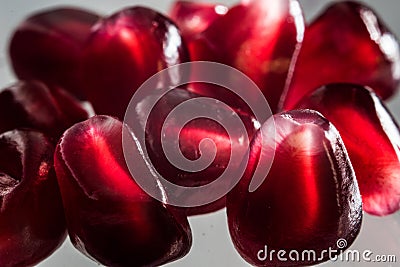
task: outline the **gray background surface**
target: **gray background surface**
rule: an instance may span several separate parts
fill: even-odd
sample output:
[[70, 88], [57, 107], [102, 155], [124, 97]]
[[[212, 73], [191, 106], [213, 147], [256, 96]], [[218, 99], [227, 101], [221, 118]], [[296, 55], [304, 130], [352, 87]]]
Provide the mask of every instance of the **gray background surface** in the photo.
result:
[[[132, 0], [128, 1], [124, 0], [105, 1], [101, 0], [37, 0], [33, 1], [19, 0], [0, 0], [0, 88], [15, 80], [8, 65], [6, 50], [11, 32], [21, 20], [32, 12], [42, 8], [59, 5], [76, 5], [97, 11], [104, 14], [110, 14], [126, 6], [141, 5], [150, 6], [162, 12], [166, 12], [172, 1], [160, 0]], [[238, 255], [234, 249], [229, 237], [226, 222], [225, 211], [223, 210], [214, 214], [196, 217], [190, 219], [194, 236], [193, 245], [190, 254], [183, 259], [168, 265], [169, 266], [249, 266]], [[379, 265], [375, 263], [347, 263], [341, 262], [321, 264], [325, 266], [400, 266], [400, 213], [384, 218], [378, 218], [366, 215], [361, 233], [351, 249], [357, 249], [361, 251], [368, 249], [377, 254], [397, 254], [397, 264], [390, 265], [387, 263]], [[43, 267], [69, 266], [82, 267], [97, 266], [97, 264], [87, 259], [74, 249], [68, 240], [62, 247], [48, 259], [38, 266]], [[391, 29], [400, 37], [400, 1], [396, 0], [370, 0], [366, 2], [376, 10]], [[323, 0], [300, 0], [308, 20], [317, 14], [326, 3], [331, 1]], [[398, 95], [388, 103], [396, 119], [400, 119], [400, 96]], [[232, 4], [238, 1], [226, 0], [220, 0], [219, 3]]]

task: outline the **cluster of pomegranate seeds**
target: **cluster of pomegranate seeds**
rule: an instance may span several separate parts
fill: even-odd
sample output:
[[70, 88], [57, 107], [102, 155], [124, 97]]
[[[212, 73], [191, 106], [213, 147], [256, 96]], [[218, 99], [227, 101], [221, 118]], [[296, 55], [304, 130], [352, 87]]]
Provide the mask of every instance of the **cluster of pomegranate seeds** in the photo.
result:
[[157, 201], [147, 194], [138, 186], [130, 175], [124, 159], [122, 148], [122, 123], [116, 119], [105, 116], [96, 116], [84, 122], [79, 123], [67, 130], [58, 144], [55, 155], [55, 166], [63, 200], [70, 238], [74, 245], [82, 252], [107, 266], [153, 266], [163, 264], [181, 257], [187, 253], [191, 244], [191, 232], [186, 217]]
[[[142, 7], [134, 7], [125, 9], [99, 21], [93, 28], [85, 47], [82, 74], [82, 85], [89, 100], [93, 105], [96, 112], [100, 114], [107, 114], [123, 119], [128, 104], [135, 91], [144, 82], [154, 74], [170, 66], [189, 61], [189, 57], [178, 28], [170, 19], [151, 9]], [[164, 84], [178, 84], [181, 78], [173, 73], [165, 77]]]
[[297, 61], [290, 87], [281, 100], [285, 109], [292, 109], [301, 98], [320, 87], [330, 83], [352, 83], [365, 85], [371, 87], [381, 98], [386, 99], [393, 95], [398, 87], [400, 79], [400, 47], [396, 38], [372, 10], [366, 6], [352, 1], [341, 1], [330, 6], [314, 21], [306, 29], [303, 43]]
[[[276, 115], [265, 123], [255, 137], [250, 146], [250, 159], [244, 176], [235, 189], [230, 192], [227, 197], [227, 213], [230, 233], [235, 246], [244, 259], [257, 266], [301, 266], [318, 263], [311, 261], [302, 260], [282, 262], [276, 257], [263, 261], [258, 252], [267, 245], [270, 250], [278, 251], [283, 249], [288, 252], [292, 250], [301, 251], [305, 248], [315, 251], [319, 255], [328, 248], [337, 249], [337, 240], [343, 238], [352, 243], [360, 230], [362, 215], [362, 209], [361, 198], [354, 172], [340, 136], [335, 127], [318, 113], [310, 110], [297, 110]], [[258, 165], [263, 168], [268, 158], [275, 156], [270, 171], [256, 190], [250, 193], [252, 177]], [[274, 137], [270, 135], [276, 126], [276, 133]], [[318, 261], [328, 260], [328, 254]]]
[[[245, 260], [256, 266], [295, 266], [310, 265], [329, 260], [328, 249], [337, 249], [337, 239], [345, 239], [349, 245], [356, 239], [361, 227], [362, 211], [381, 216], [397, 212], [400, 208], [400, 181], [399, 128], [382, 101], [395, 94], [400, 78], [400, 51], [398, 41], [370, 8], [352, 1], [340, 1], [329, 6], [315, 21], [306, 26], [298, 0], [245, 0], [230, 8], [220, 4], [176, 1], [170, 11], [170, 18], [146, 7], [128, 7], [107, 17], [77, 8], [55, 8], [34, 14], [19, 25], [11, 38], [9, 51], [12, 67], [20, 81], [0, 91], [0, 266], [28, 266], [38, 263], [54, 251], [64, 240], [66, 227], [75, 247], [85, 255], [106, 266], [151, 266], [165, 264], [185, 256], [191, 248], [192, 238], [187, 216], [211, 212], [226, 206], [230, 233], [236, 249]], [[164, 201], [156, 200], [141, 188], [129, 170], [123, 150], [122, 131], [128, 131], [135, 139], [134, 129], [122, 122], [130, 99], [144, 82], [159, 71], [191, 60], [204, 60], [226, 64], [243, 72], [259, 87], [274, 112], [283, 111], [265, 121], [257, 121], [251, 109], [240, 96], [219, 85], [192, 82], [167, 92], [152, 106], [152, 92], [135, 107], [134, 123], [143, 126], [148, 159], [166, 180], [177, 185], [195, 187], [211, 184], [219, 178], [232, 160], [232, 151], [249, 152], [249, 158], [233, 164], [234, 168], [245, 167], [244, 175], [232, 191], [213, 202], [199, 207], [173, 207], [168, 202], [168, 187], [158, 181], [156, 188]], [[185, 118], [185, 114], [177, 114], [168, 122], [169, 115], [182, 104], [193, 100], [192, 112], [205, 107], [209, 114], [237, 114], [245, 130], [232, 133], [211, 118], [197, 117], [183, 125], [173, 124]], [[216, 155], [207, 167], [195, 172], [173, 165], [164, 148], [177, 148], [186, 159], [195, 163], [213, 149], [204, 140], [213, 141]], [[272, 250], [313, 250], [323, 256], [313, 260], [281, 261], [275, 257], [262, 259], [259, 253], [266, 245]], [[154, 88], [154, 92], [180, 84], [189, 75], [195, 82], [200, 68], [193, 67], [188, 74], [167, 70]], [[92, 117], [80, 100], [89, 100], [98, 116]], [[132, 150], [142, 156], [144, 146], [133, 141]], [[258, 96], [248, 89], [248, 98], [257, 102]], [[227, 74], [228, 79], [240, 84], [237, 77]], [[147, 107], [152, 108], [146, 118]], [[211, 97], [213, 101], [200, 102]], [[194, 194], [194, 199], [204, 197]]]
[[46, 10], [33, 15], [19, 25], [11, 39], [10, 46], [10, 57], [13, 68], [17, 77], [23, 80], [30, 80], [35, 79], [40, 80], [51, 87], [58, 86], [63, 88], [69, 91], [79, 98], [84, 98], [84, 93], [83, 86], [80, 81], [80, 68], [82, 57], [82, 49], [91, 31], [92, 26], [98, 21], [99, 17], [97, 14], [80, 9], [74, 8], [57, 8]]
[[400, 131], [397, 124], [383, 103], [376, 94], [363, 86], [347, 84], [330, 84], [319, 89], [298, 104], [298, 108], [311, 108], [320, 112], [335, 125], [341, 134], [355, 170], [363, 200], [363, 209], [369, 213], [377, 215], [386, 215], [398, 211], [400, 204]]
[[61, 198], [53, 165], [54, 146], [46, 136], [39, 132], [27, 130], [14, 130], [0, 134], [0, 202], [1, 206], [0, 213], [0, 265], [8, 267], [17, 266], [33, 266], [47, 257], [61, 245], [66, 236], [66, 228]]

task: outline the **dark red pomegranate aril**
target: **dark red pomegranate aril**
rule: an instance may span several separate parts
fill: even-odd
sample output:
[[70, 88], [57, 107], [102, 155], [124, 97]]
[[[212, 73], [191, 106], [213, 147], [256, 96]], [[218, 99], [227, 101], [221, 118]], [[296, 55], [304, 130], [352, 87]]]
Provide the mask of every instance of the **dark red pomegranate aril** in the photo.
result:
[[[264, 94], [270, 105], [272, 111], [276, 110], [281, 94], [285, 87], [290, 65], [295, 58], [295, 54], [300, 46], [303, 37], [304, 25], [302, 12], [298, 2], [286, 0], [279, 1], [273, 0], [254, 0], [244, 2], [231, 8], [225, 15], [218, 18], [203, 32], [196, 37], [193, 41], [189, 42], [190, 55], [192, 60], [204, 60], [220, 62], [236, 68], [251, 78]], [[202, 95], [219, 94], [223, 95], [225, 91], [217, 92], [208, 92], [206, 88], [192, 89]]]
[[[96, 113], [116, 116], [123, 119], [128, 103], [136, 90], [151, 76], [168, 67], [189, 60], [188, 52], [180, 35], [179, 30], [171, 20], [156, 11], [142, 7], [135, 7], [122, 10], [109, 17], [102, 20], [94, 26], [94, 30], [85, 49], [83, 75], [83, 83], [89, 100], [93, 105]], [[181, 74], [170, 73], [160, 82], [160, 86], [179, 83]]]
[[69, 93], [65, 90], [59, 87], [51, 87], [50, 90], [51, 94], [55, 100], [59, 108], [62, 112], [65, 119], [66, 119], [65, 124], [69, 127], [78, 122], [85, 120], [94, 115], [94, 111], [92, 107], [89, 102], [85, 101], [81, 101]]
[[400, 133], [398, 125], [380, 98], [368, 88], [356, 85], [346, 84], [332, 84], [323, 87], [303, 99], [297, 106], [303, 108], [311, 108], [319, 111], [336, 126], [342, 137], [354, 168], [363, 200], [363, 209], [367, 212], [374, 215], [385, 215], [393, 213], [400, 209]]
[[[238, 127], [231, 137], [228, 132], [222, 126], [232, 119], [232, 111], [220, 105], [217, 100], [207, 104], [207, 114], [210, 115], [220, 116], [221, 121], [217, 121], [207, 118], [196, 118], [184, 125], [179, 125], [179, 121], [186, 116], [187, 112], [200, 113], [204, 104], [197, 100], [200, 96], [182, 89], [174, 89], [163, 95], [151, 111], [147, 121], [143, 121], [142, 115], [147, 113], [145, 109], [153, 100], [151, 95], [144, 99], [136, 109], [137, 113], [137, 121], [142, 125], [146, 125], [146, 133], [145, 137], [147, 150], [150, 159], [155, 168], [163, 178], [174, 184], [189, 187], [195, 187], [208, 184], [218, 179], [226, 169], [232, 157], [231, 153], [244, 153], [248, 148], [248, 143], [243, 140], [250, 140], [257, 129], [256, 118], [245, 114], [238, 114], [244, 127], [245, 132], [241, 132]], [[173, 165], [167, 157], [161, 140], [167, 144], [175, 144], [178, 135], [179, 148], [183, 156], [192, 161], [197, 160], [202, 156], [207, 157], [200, 150], [200, 144], [202, 140], [207, 139], [212, 140], [216, 146], [216, 153], [211, 163], [203, 170], [194, 172], [186, 171], [179, 167]], [[195, 207], [185, 208], [187, 215], [195, 215], [212, 212], [225, 207], [225, 194], [221, 194], [221, 199], [206, 205]], [[187, 107], [183, 113], [174, 113], [172, 121], [167, 121], [167, 117], [177, 106], [194, 99], [194, 101]], [[216, 185], [213, 190], [221, 190], [221, 185]], [[203, 195], [195, 196], [190, 195], [191, 199], [205, 196]], [[166, 127], [166, 131], [162, 135], [162, 126]], [[224, 117], [227, 113], [229, 117]]]
[[186, 217], [182, 214], [147, 195], [136, 183], [130, 175], [126, 165], [122, 149], [122, 123], [115, 119], [105, 116], [96, 116], [84, 122], [75, 125], [65, 132], [57, 147], [55, 155], [55, 166], [63, 200], [69, 234], [72, 242], [78, 250], [102, 264], [109, 266], [156, 266], [181, 258], [189, 251], [191, 244], [191, 233]]
[[287, 93], [282, 99], [284, 110], [291, 109], [304, 97], [325, 84], [334, 83], [350, 83], [366, 85], [372, 88], [381, 98], [386, 99], [393, 95], [397, 90], [400, 79], [400, 52], [398, 40], [387, 28], [373, 10], [362, 4], [350, 1], [341, 1], [332, 4], [313, 22], [306, 28], [305, 37], [295, 68], [291, 84]]
[[226, 14], [228, 9], [225, 5], [219, 4], [199, 2], [183, 1], [175, 1], [169, 13], [171, 18], [177, 25], [180, 29], [185, 40], [190, 41], [196, 34], [200, 33], [208, 28], [208, 26], [218, 18]]
[[80, 102], [58, 87], [50, 91], [44, 83], [34, 81], [20, 81], [0, 91], [0, 133], [18, 128], [32, 128], [43, 132], [52, 137], [54, 142], [57, 142], [62, 133], [68, 128], [77, 122], [87, 119], [89, 115]]
[[40, 132], [20, 130], [15, 130], [0, 134], [0, 201], [1, 205], [0, 218], [0, 265], [5, 267], [24, 266], [33, 266], [46, 258], [62, 244], [66, 236], [66, 228], [61, 198], [53, 165], [53, 158], [54, 148], [49, 139]]
[[[265, 123], [252, 141], [249, 161], [244, 175], [238, 185], [227, 196], [227, 207], [228, 221], [231, 237], [237, 250], [246, 261], [257, 266], [304, 266], [328, 260], [329, 254], [320, 254], [324, 250], [338, 250], [336, 243], [338, 239], [345, 238], [349, 247], [356, 237], [361, 227], [362, 211], [361, 198], [352, 166], [339, 134], [332, 124], [315, 111], [307, 110], [296, 110], [276, 115]], [[300, 258], [298, 262], [290, 260], [287, 253], [288, 261], [281, 261], [273, 254], [271, 262], [269, 255], [265, 261], [258, 259], [259, 251], [264, 249], [267, 245], [269, 250], [284, 250], [288, 253], [292, 250], [302, 251], [313, 250], [320, 258], [314, 261]], [[263, 161], [274, 156], [271, 169], [259, 187], [254, 192], [249, 192], [249, 186], [258, 163], [263, 168]], [[276, 136], [271, 135], [276, 126]]]
[[64, 8], [56, 8], [42, 11], [31, 16], [21, 23], [14, 33], [9, 46], [10, 57], [13, 68], [17, 76], [23, 80], [41, 80], [50, 87], [57, 86], [61, 87], [80, 98], [84, 98], [83, 89], [80, 81], [79, 72], [82, 56], [83, 47], [91, 31], [91, 27], [101, 18], [96, 14], [80, 9], [69, 7]]

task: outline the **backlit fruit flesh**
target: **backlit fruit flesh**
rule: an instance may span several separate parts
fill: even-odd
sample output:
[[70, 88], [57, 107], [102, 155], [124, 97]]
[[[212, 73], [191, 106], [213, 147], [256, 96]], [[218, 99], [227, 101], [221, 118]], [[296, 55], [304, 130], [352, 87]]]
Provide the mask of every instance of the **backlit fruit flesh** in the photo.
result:
[[177, 24], [180, 29], [185, 40], [188, 41], [195, 37], [195, 35], [207, 29], [208, 26], [218, 18], [226, 14], [228, 9], [225, 5], [220, 4], [197, 2], [187, 1], [175, 1], [169, 13], [172, 20]]
[[314, 109], [320, 112], [335, 125], [342, 137], [345, 144], [355, 171], [363, 200], [363, 209], [370, 214], [379, 215], [385, 215], [393, 213], [400, 209], [400, 133], [399, 128], [392, 116], [378, 96], [366, 87], [348, 84], [332, 84], [323, 87], [306, 97], [299, 103], [297, 107]]
[[114, 118], [103, 116], [96, 116], [84, 122], [75, 125], [65, 132], [57, 147], [55, 155], [55, 167], [61, 191], [69, 234], [72, 242], [78, 250], [102, 264], [108, 266], [156, 266], [181, 258], [189, 251], [191, 244], [191, 233], [186, 217], [148, 195], [139, 187], [130, 175], [126, 165], [122, 149], [122, 134], [123, 124]]
[[305, 36], [301, 50], [294, 70], [294, 74], [288, 92], [282, 98], [283, 109], [288, 110], [294, 108], [298, 101], [323, 85], [331, 83], [352, 83], [366, 85], [372, 88], [381, 98], [386, 99], [395, 93], [399, 84], [400, 76], [400, 52], [398, 40], [387, 28], [373, 10], [362, 4], [350, 1], [342, 1], [334, 3], [329, 7], [313, 22], [306, 29]]
[[[170, 66], [188, 61], [189, 58], [186, 47], [181, 37], [180, 32], [172, 21], [156, 11], [142, 7], [131, 7], [118, 12], [109, 17], [102, 20], [94, 26], [93, 30], [85, 49], [82, 77], [88, 100], [92, 103], [97, 114], [105, 114], [115, 116], [122, 120], [129, 101], [135, 92], [149, 77]], [[179, 73], [168, 73], [158, 85], [163, 86], [178, 84], [181, 78]]]
[[53, 165], [53, 159], [54, 147], [47, 137], [37, 131], [17, 130], [0, 134], [0, 201], [1, 205], [0, 216], [0, 265], [5, 267], [26, 266], [33, 266], [51, 255], [64, 241], [66, 234], [66, 229], [61, 198]]
[[83, 46], [87, 39], [91, 31], [91, 27], [101, 18], [96, 14], [81, 9], [69, 7], [62, 7], [42, 11], [31, 16], [21, 23], [13, 34], [9, 47], [10, 57], [13, 68], [19, 79], [26, 80], [40, 80], [51, 87], [56, 86], [61, 87], [80, 98], [84, 98], [83, 90], [79, 75]]
[[[339, 134], [332, 124], [315, 111], [307, 110], [295, 110], [276, 115], [265, 123], [252, 141], [250, 159], [245, 173], [238, 185], [227, 195], [227, 211], [230, 234], [236, 249], [245, 260], [257, 266], [300, 266], [309, 265], [328, 260], [329, 254], [322, 254], [323, 250], [338, 250], [337, 239], [344, 238], [349, 246], [354, 241], [361, 227], [362, 211], [361, 198], [353, 169]], [[314, 250], [318, 259], [301, 259], [294, 261], [289, 259], [289, 254], [285, 255], [288, 261], [279, 261], [276, 254], [263, 259], [265, 255], [258, 252], [266, 247], [270, 250], [284, 250], [288, 253], [293, 249], [301, 253], [305, 250]], [[274, 157], [271, 169], [255, 191], [251, 183], [253, 174], [259, 163], [261, 168], [270, 157]], [[276, 135], [272, 133], [276, 126]], [[338, 255], [338, 251], [332, 255]]]
[[[304, 24], [302, 12], [298, 0], [253, 0], [243, 2], [231, 8], [225, 15], [218, 18], [204, 31], [188, 44], [192, 60], [203, 60], [219, 62], [236, 68], [251, 78], [261, 90], [268, 101], [272, 111], [276, 111], [277, 105], [281, 94], [285, 87], [291, 62], [295, 60], [295, 55], [300, 47], [303, 38]], [[209, 87], [201, 88], [191, 88], [194, 92], [205, 95], [224, 95], [224, 89], [213, 92], [206, 91]]]
[[[147, 113], [146, 109], [153, 100], [151, 95], [141, 101], [136, 108], [137, 116], [136, 124], [145, 125], [146, 134], [145, 138], [147, 150], [151, 161], [155, 168], [163, 178], [177, 185], [189, 187], [196, 187], [211, 183], [221, 177], [230, 162], [237, 168], [243, 156], [235, 163], [231, 153], [240, 153], [244, 155], [248, 148], [249, 141], [258, 128], [258, 123], [254, 117], [239, 113], [240, 124], [244, 126], [243, 133], [239, 127], [234, 126], [234, 132], [228, 133], [224, 126], [234, 124], [232, 112], [237, 112], [223, 105], [217, 99], [203, 104], [200, 96], [181, 89], [173, 89], [163, 96], [149, 113], [147, 121], [141, 115]], [[182, 166], [175, 166], [167, 156], [166, 149], [172, 152], [176, 156], [179, 150], [185, 158], [193, 162], [203, 157], [213, 160], [202, 170], [184, 170]], [[221, 190], [221, 199], [206, 205], [188, 208], [184, 208], [188, 215], [194, 215], [211, 212], [225, 207], [225, 201], [223, 189], [225, 185], [230, 184], [231, 180], [225, 184], [218, 184], [211, 189], [216, 191]], [[186, 118], [188, 113], [203, 114], [204, 110], [207, 115], [220, 120], [217, 121], [211, 118], [197, 117], [183, 126], [179, 122]], [[187, 107], [171, 116], [173, 109], [188, 101], [192, 101]], [[214, 147], [205, 145], [201, 150], [201, 142], [207, 139], [215, 144], [215, 155], [210, 155]], [[192, 198], [204, 198], [204, 194], [188, 196]], [[172, 146], [177, 143], [177, 147]]]
[[20, 81], [0, 91], [0, 133], [18, 128], [29, 128], [39, 130], [53, 138], [52, 141], [56, 143], [63, 132], [75, 123], [87, 119], [89, 115], [80, 102], [63, 90], [59, 88], [55, 88], [51, 90], [43, 83], [36, 81]]

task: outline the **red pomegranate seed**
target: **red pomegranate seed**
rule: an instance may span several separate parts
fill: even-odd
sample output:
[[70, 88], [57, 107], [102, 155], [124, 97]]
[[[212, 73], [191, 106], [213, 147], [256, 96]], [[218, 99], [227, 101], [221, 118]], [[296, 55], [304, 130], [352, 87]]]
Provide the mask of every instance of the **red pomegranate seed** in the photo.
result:
[[[176, 64], [188, 61], [189, 57], [178, 29], [170, 19], [153, 10], [142, 7], [135, 7], [122, 10], [96, 24], [85, 50], [83, 74], [83, 80], [87, 95], [97, 113], [116, 116], [123, 119], [129, 101], [140, 85], [150, 77], [163, 69]], [[165, 81], [159, 81], [168, 84], [177, 84], [180, 79], [179, 74], [170, 73], [170, 77], [165, 77]]]
[[141, 189], [130, 175], [125, 162], [122, 147], [122, 123], [110, 117], [104, 116], [96, 116], [84, 122], [75, 125], [66, 131], [57, 147], [55, 155], [55, 166], [63, 201], [69, 234], [72, 242], [78, 250], [102, 264], [108, 266], [157, 266], [177, 259], [185, 255], [189, 251], [191, 244], [191, 233], [186, 217], [152, 198]]
[[46, 258], [62, 244], [66, 235], [66, 230], [62, 204], [53, 165], [53, 159], [54, 147], [43, 134], [35, 131], [16, 130], [0, 134], [0, 201], [1, 205], [0, 216], [0, 265], [5, 267], [20, 266], [33, 266]]
[[218, 18], [226, 14], [228, 9], [225, 5], [220, 4], [197, 2], [185, 1], [181, 1], [177, 0], [179, 1], [175, 1], [169, 13], [171, 18], [179, 27], [185, 40], [188, 41], [192, 39], [195, 35], [203, 31]]
[[399, 44], [396, 38], [387, 28], [373, 10], [362, 4], [350, 1], [340, 1], [333, 4], [318, 18], [306, 28], [305, 38], [297, 62], [290, 88], [284, 100], [284, 109], [291, 109], [306, 95], [326, 84], [333, 83], [352, 83], [366, 85], [372, 88], [381, 98], [386, 99], [393, 95], [397, 89], [400, 78], [400, 53]]
[[4, 132], [10, 130], [18, 128], [30, 128], [39, 130], [54, 138], [54, 141], [57, 142], [62, 133], [68, 128], [77, 122], [87, 119], [89, 115], [78, 100], [74, 98], [60, 88], [56, 88], [49, 90], [47, 86], [40, 82], [34, 81], [21, 81], [3, 89], [0, 93], [0, 132]]
[[[338, 132], [330, 123], [317, 112], [309, 110], [296, 110], [276, 115], [265, 123], [257, 134], [251, 145], [250, 159], [245, 174], [239, 184], [227, 195], [227, 211], [230, 234], [236, 248], [243, 258], [250, 263], [259, 266], [303, 266], [329, 260], [329, 253], [322, 254], [322, 250], [338, 250], [336, 243], [338, 239], [344, 238], [350, 246], [360, 230], [362, 215], [361, 198], [352, 166]], [[269, 251], [284, 250], [288, 253], [292, 250], [296, 250], [301, 254], [305, 250], [314, 250], [318, 259], [301, 259], [293, 262], [286, 253], [287, 261], [280, 261], [276, 256], [268, 254], [264, 261], [266, 245]], [[252, 177], [258, 167], [265, 168], [264, 163], [274, 156], [271, 168], [259, 187], [254, 191]], [[275, 122], [276, 136], [272, 135]], [[331, 255], [338, 255], [338, 251]]]
[[21, 23], [15, 32], [11, 40], [9, 49], [12, 66], [16, 74], [20, 79], [27, 80], [41, 80], [51, 87], [56, 86], [60, 86], [77, 97], [84, 98], [83, 89], [80, 83], [79, 71], [82, 55], [83, 46], [89, 35], [92, 27], [100, 17], [91, 12], [75, 8], [56, 8], [39, 12], [31, 16]]
[[400, 210], [400, 132], [397, 124], [388, 110], [376, 94], [364, 87], [350, 84], [331, 84], [321, 88], [300, 102], [299, 107], [315, 109], [320, 112], [336, 126], [340, 133], [345, 144], [355, 171], [363, 200], [363, 209], [367, 212], [376, 215], [386, 215]]
[[[204, 60], [220, 62], [236, 68], [250, 77], [262, 91], [271, 106], [271, 110], [275, 111], [281, 94], [285, 87], [288, 71], [296, 50], [303, 39], [304, 24], [302, 12], [297, 0], [253, 0], [244, 2], [231, 8], [225, 15], [218, 18], [202, 33], [189, 43], [189, 49], [192, 60]], [[197, 89], [197, 93], [208, 95], [211, 93], [201, 91], [205, 89]]]
[[64, 115], [63, 117], [66, 119], [67, 128], [78, 122], [85, 120], [94, 115], [93, 109], [88, 102], [80, 101], [65, 90], [59, 87], [51, 87], [50, 91], [60, 109]]
[[[208, 184], [220, 178], [232, 159], [231, 153], [245, 153], [249, 143], [244, 140], [250, 140], [257, 129], [257, 120], [253, 117], [238, 113], [244, 132], [236, 127], [234, 132], [229, 134], [223, 125], [235, 123], [228, 121], [233, 119], [232, 112], [234, 111], [220, 105], [218, 101], [214, 100], [206, 104], [200, 101], [200, 96], [181, 89], [173, 89], [163, 96], [152, 109], [147, 121], [140, 121], [140, 125], [146, 125], [146, 144], [149, 157], [155, 168], [163, 178], [177, 185], [189, 187], [195, 187]], [[179, 152], [168, 146], [178, 141], [180, 146], [175, 148], [181, 150], [182, 156], [192, 161], [199, 160], [200, 156], [213, 159], [203, 170], [195, 171], [184, 170], [182, 166], [174, 166], [167, 157], [165, 149], [169, 149], [175, 155]], [[221, 199], [206, 205], [197, 207], [185, 208], [187, 215], [195, 215], [215, 211], [225, 206], [225, 196], [226, 192], [222, 192]], [[212, 116], [220, 121], [205, 117], [196, 118], [184, 125], [180, 125], [178, 121], [183, 121], [190, 111], [201, 115], [206, 105], [206, 115]], [[206, 139], [211, 140], [215, 145], [215, 155], [206, 154], [213, 148], [209, 147], [202, 151], [200, 143]], [[173, 109], [184, 103], [194, 99], [189, 105], [180, 112], [175, 112], [168, 121], [166, 116], [170, 116]], [[141, 107], [148, 106], [153, 99], [149, 96], [140, 103]], [[141, 119], [144, 109], [136, 109], [138, 113], [137, 117]], [[204, 197], [204, 195], [194, 196], [190, 194], [189, 198]], [[213, 190], [221, 190], [221, 186], [217, 185]], [[240, 161], [232, 163], [241, 164]], [[168, 147], [163, 146], [164, 142]], [[161, 130], [166, 127], [164, 132]]]

